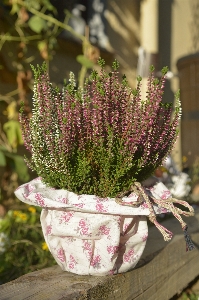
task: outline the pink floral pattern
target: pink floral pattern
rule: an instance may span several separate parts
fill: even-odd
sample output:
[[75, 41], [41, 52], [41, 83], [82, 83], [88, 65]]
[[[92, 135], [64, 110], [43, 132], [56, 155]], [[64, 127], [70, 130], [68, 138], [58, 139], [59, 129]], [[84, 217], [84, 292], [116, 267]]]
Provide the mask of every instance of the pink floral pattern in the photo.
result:
[[60, 217], [59, 221], [60, 225], [62, 223], [68, 223], [73, 216], [74, 214], [74, 212], [63, 212], [61, 216]]
[[78, 203], [80, 204], [74, 204], [75, 207], [83, 208], [84, 206], [84, 204], [82, 203]]
[[99, 230], [100, 234], [107, 235], [109, 235], [110, 231], [110, 227], [109, 229], [106, 225], [103, 225], [99, 227]]
[[134, 255], [135, 253], [134, 249], [130, 249], [127, 253], [125, 253], [123, 257], [123, 261], [126, 263], [127, 261], [129, 263], [130, 262], [134, 259]]
[[104, 207], [103, 203], [102, 203], [98, 201], [96, 205], [96, 211], [106, 213], [107, 211], [108, 210]]
[[123, 234], [124, 232], [125, 234], [128, 229], [130, 224], [129, 223], [125, 223], [127, 224], [124, 224], [123, 230]]
[[69, 266], [68, 264], [69, 268], [70, 269], [74, 269], [75, 265], [77, 265], [77, 262], [72, 254], [71, 256], [70, 254], [69, 259]]
[[41, 194], [40, 193], [36, 193], [35, 195], [35, 199], [36, 199], [38, 205], [42, 207], [45, 207], [46, 206], [45, 201]]
[[170, 191], [166, 190], [164, 190], [161, 195], [161, 198], [164, 200], [169, 199], [167, 198], [171, 197], [171, 195]]
[[46, 230], [46, 235], [50, 235], [52, 231], [52, 225], [47, 225]]
[[68, 203], [68, 199], [65, 197], [60, 197], [62, 196], [58, 197], [57, 201], [59, 201], [59, 202], [67, 204]]
[[140, 208], [144, 210], [144, 209], [148, 209], [148, 204], [145, 202], [143, 202], [140, 206]]
[[27, 184], [25, 184], [24, 189], [24, 196], [25, 198], [28, 197], [29, 194], [34, 190], [34, 186], [33, 186], [29, 183]]
[[146, 241], [148, 237], [148, 233], [145, 233], [142, 237], [142, 241]]
[[59, 248], [58, 250], [57, 248], [57, 257], [61, 262], [65, 262], [66, 259], [65, 256], [63, 248]]
[[91, 265], [93, 268], [97, 268], [97, 269], [101, 268], [100, 261], [101, 263], [101, 256], [99, 255], [97, 255], [93, 257], [91, 261]]
[[89, 227], [88, 223], [86, 219], [81, 219], [79, 222], [79, 228], [78, 226], [77, 231], [79, 231], [81, 235], [89, 235]]
[[107, 251], [109, 254], [113, 254], [113, 255], [118, 252], [119, 246], [107, 246]]
[[150, 191], [155, 198], [165, 200], [169, 198], [170, 196], [171, 198], [171, 192], [166, 188], [162, 182], [159, 182], [159, 183], [150, 188]]
[[83, 240], [83, 246], [82, 247], [84, 252], [86, 252], [86, 255], [89, 260], [91, 259], [93, 251], [92, 247], [92, 243], [86, 240]]

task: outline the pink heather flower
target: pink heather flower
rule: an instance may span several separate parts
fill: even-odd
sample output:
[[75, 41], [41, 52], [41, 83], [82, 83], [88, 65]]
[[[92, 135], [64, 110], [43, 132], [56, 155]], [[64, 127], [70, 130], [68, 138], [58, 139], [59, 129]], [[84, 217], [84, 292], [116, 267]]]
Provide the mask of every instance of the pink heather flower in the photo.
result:
[[[35, 77], [32, 118], [28, 119], [23, 113], [23, 108], [20, 114], [20, 120], [25, 147], [31, 152], [31, 160], [26, 159], [27, 165], [38, 174], [47, 185], [56, 188], [66, 189], [80, 195], [85, 194], [95, 195], [102, 198], [115, 197], [121, 192], [129, 189], [134, 181], [141, 181], [149, 177], [164, 160], [173, 147], [178, 135], [178, 129], [181, 112], [179, 94], [176, 95], [176, 104], [173, 111], [171, 104], [162, 104], [163, 91], [166, 79], [166, 69], [163, 67], [162, 76], [159, 81], [155, 78], [152, 69], [148, 78], [146, 99], [142, 101], [141, 90], [141, 79], [139, 75], [136, 89], [132, 90], [129, 86], [125, 75], [121, 81], [117, 68], [118, 63], [114, 61], [112, 72], [106, 73], [102, 60], [98, 60], [102, 67], [100, 72], [93, 71], [82, 88], [78, 88], [73, 74], [71, 72], [69, 83], [60, 90], [54, 88], [49, 79], [46, 66], [33, 68]], [[95, 205], [99, 212], [106, 212], [105, 208], [100, 202]]]

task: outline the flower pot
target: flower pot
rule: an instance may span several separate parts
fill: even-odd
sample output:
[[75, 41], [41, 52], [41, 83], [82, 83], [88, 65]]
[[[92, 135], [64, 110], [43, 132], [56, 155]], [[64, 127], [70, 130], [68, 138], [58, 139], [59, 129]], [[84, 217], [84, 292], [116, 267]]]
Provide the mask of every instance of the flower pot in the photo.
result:
[[[150, 210], [147, 204], [143, 198], [137, 207], [131, 206], [137, 203], [138, 197], [136, 193], [132, 193], [127, 197], [123, 197], [120, 204], [117, 203], [115, 198], [102, 198], [92, 195], [78, 195], [72, 192], [65, 190], [59, 190], [48, 187], [41, 181], [41, 178], [37, 178], [26, 184], [21, 185], [15, 192], [16, 196], [25, 203], [42, 207], [41, 222], [44, 237], [48, 246], [58, 265], [65, 271], [83, 275], [105, 275], [125, 272], [134, 268], [141, 256], [145, 247], [148, 234], [148, 230], [146, 216], [150, 216]], [[152, 193], [159, 199], [167, 199], [171, 194], [161, 182], [151, 189]], [[155, 203], [152, 208], [156, 214], [168, 212], [165, 208], [158, 207]]]
[[147, 222], [145, 216], [125, 216], [105, 214], [94, 213], [76, 212], [71, 210], [67, 211], [60, 209], [56, 210], [52, 209], [43, 209], [41, 216], [41, 224], [45, 239], [52, 254], [58, 264], [63, 270], [82, 275], [105, 275], [125, 272], [135, 267], [141, 256], [145, 247], [148, 234]]

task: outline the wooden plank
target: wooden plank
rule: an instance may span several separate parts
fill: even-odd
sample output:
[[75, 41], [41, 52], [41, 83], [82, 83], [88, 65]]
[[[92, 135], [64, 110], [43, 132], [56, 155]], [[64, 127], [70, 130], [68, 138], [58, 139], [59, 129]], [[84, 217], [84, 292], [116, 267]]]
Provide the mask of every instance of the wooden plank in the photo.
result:
[[168, 243], [163, 240], [162, 236], [154, 226], [149, 228], [149, 237], [146, 248], [139, 263], [135, 269], [126, 273], [110, 276], [81, 276], [62, 271], [59, 266], [56, 266], [31, 273], [22, 276], [16, 280], [0, 286], [0, 300], [33, 300], [37, 299], [42, 300], [72, 300], [74, 299], [83, 300], [87, 299], [92, 300], [112, 299], [117, 300], [146, 300], [166, 300], [171, 298], [178, 292], [186, 287], [199, 273], [199, 209], [197, 209], [194, 217], [186, 219], [189, 227], [189, 231], [196, 246], [196, 250], [189, 252], [185, 252], [185, 242], [181, 228], [177, 220], [173, 219], [168, 220], [163, 223], [164, 226], [175, 233], [175, 237]]

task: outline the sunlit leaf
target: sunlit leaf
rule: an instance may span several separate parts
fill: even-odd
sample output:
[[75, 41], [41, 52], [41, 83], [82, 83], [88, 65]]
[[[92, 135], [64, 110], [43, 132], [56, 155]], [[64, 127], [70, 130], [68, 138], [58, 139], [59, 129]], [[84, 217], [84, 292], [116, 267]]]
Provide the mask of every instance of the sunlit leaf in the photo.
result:
[[16, 101], [12, 101], [7, 107], [6, 112], [7, 112], [7, 116], [9, 120], [17, 120], [18, 118], [17, 104]]
[[55, 10], [55, 7], [51, 4], [49, 0], [43, 0], [43, 3], [47, 9], [51, 11]]
[[31, 29], [32, 30], [37, 33], [41, 33], [42, 30], [46, 29], [46, 21], [41, 18], [38, 16], [33, 16], [29, 19], [28, 24]]
[[14, 158], [15, 168], [15, 169], [18, 175], [20, 180], [24, 182], [27, 182], [30, 178], [29, 174], [28, 173], [28, 168], [25, 162], [24, 161], [23, 157], [18, 155], [14, 155], [13, 160]]
[[12, 8], [10, 12], [11, 15], [13, 15], [19, 11], [19, 7], [17, 3], [13, 3]]
[[23, 143], [22, 135], [21, 133], [20, 124], [19, 122], [14, 120], [10, 120], [4, 124], [3, 128], [6, 134], [9, 144], [14, 148], [15, 148], [19, 145], [22, 145]]
[[4, 154], [1, 150], [0, 153], [0, 167], [2, 167], [6, 166], [6, 159]]
[[28, 171], [28, 168], [24, 160], [23, 156], [18, 155], [14, 153], [11, 153], [5, 152], [5, 156], [6, 156], [11, 160], [12, 166], [17, 174], [18, 174], [20, 180], [24, 182], [27, 182], [30, 178]]
[[92, 68], [94, 64], [92, 61], [83, 55], [78, 55], [76, 58], [77, 62], [78, 62], [87, 68]]

